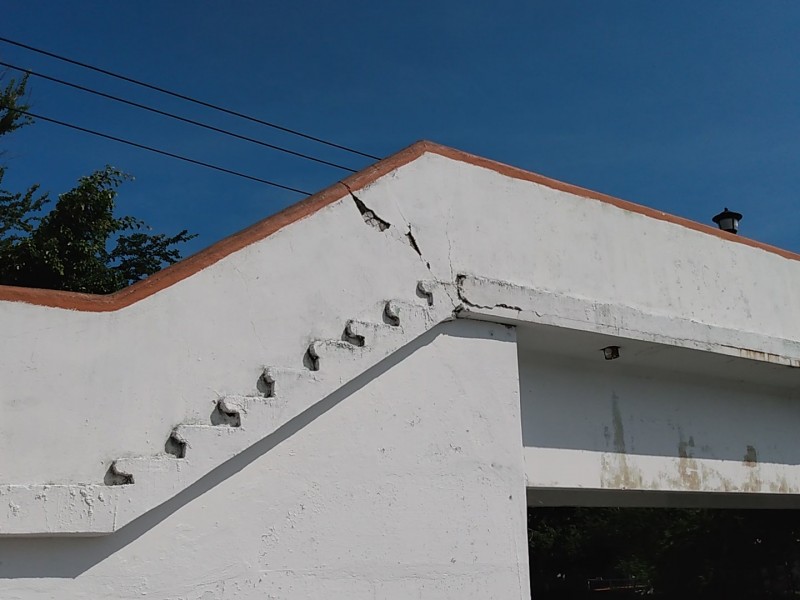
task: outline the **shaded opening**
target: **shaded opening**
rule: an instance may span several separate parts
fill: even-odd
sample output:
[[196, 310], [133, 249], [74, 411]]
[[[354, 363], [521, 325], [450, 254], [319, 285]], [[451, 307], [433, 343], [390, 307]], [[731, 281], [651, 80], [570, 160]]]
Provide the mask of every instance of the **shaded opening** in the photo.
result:
[[528, 509], [528, 535], [532, 597], [538, 600], [557, 599], [639, 597], [680, 599], [693, 598], [800, 598], [800, 511], [781, 509], [719, 509], [584, 507], [537, 507]]

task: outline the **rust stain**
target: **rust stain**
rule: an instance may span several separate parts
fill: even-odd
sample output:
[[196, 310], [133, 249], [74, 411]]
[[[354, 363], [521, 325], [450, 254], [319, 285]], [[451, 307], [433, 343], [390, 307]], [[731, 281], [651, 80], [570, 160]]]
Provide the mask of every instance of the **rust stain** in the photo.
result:
[[643, 489], [643, 476], [640, 470], [630, 465], [626, 451], [626, 445], [623, 418], [619, 405], [619, 398], [616, 393], [612, 392], [611, 410], [612, 414], [611, 432], [608, 427], [603, 428], [607, 446], [610, 440], [614, 453], [604, 454], [601, 459], [601, 484], [603, 488], [622, 489]]
[[787, 366], [795, 368], [800, 368], [800, 359], [794, 359], [779, 355], [751, 349], [728, 346], [735, 349], [742, 358], [759, 361], [766, 362], [783, 366]]
[[679, 429], [678, 458], [678, 467], [679, 487], [693, 491], [700, 490], [702, 478], [697, 461], [693, 456], [693, 452], [695, 445], [694, 438], [690, 436], [688, 442], [684, 438], [683, 434]]
[[685, 457], [680, 457], [678, 468], [680, 483], [682, 488], [694, 491], [700, 490], [701, 486], [701, 478], [696, 459]]
[[785, 494], [795, 494], [800, 492], [800, 486], [791, 484], [786, 476], [762, 471], [762, 464], [758, 463], [757, 450], [752, 446], [748, 446], [742, 471], [732, 476], [726, 476], [715, 467], [715, 461], [706, 461], [699, 459], [693, 455], [696, 445], [692, 436], [685, 440], [682, 433], [678, 445], [677, 463], [673, 462], [669, 468], [659, 470], [658, 474], [648, 475], [638, 468], [631, 456], [623, 453], [605, 452], [601, 458], [601, 487], [608, 489], [627, 489], [685, 491], [698, 491], [718, 493], [760, 493], [765, 492]]
[[760, 469], [755, 468], [750, 471], [747, 481], [744, 482], [742, 486], [742, 490], [746, 492], [757, 492], [762, 491], [763, 483], [760, 477]]
[[769, 486], [770, 492], [775, 493], [794, 493], [788, 483], [785, 476], [781, 476], [779, 480], [770, 482]]
[[601, 487], [611, 489], [643, 489], [643, 475], [639, 469], [628, 465], [627, 454], [617, 453], [606, 454], [601, 457]]

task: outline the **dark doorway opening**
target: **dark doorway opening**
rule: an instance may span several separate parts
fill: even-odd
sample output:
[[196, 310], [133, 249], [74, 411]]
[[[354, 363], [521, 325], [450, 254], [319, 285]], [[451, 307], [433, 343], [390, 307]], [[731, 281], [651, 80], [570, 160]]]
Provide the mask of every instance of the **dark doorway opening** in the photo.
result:
[[697, 598], [744, 599], [800, 598], [800, 511], [776, 509], [718, 509], [541, 507], [528, 509], [528, 533], [532, 597], [538, 600], [596, 599], [629, 597], [689, 599]]

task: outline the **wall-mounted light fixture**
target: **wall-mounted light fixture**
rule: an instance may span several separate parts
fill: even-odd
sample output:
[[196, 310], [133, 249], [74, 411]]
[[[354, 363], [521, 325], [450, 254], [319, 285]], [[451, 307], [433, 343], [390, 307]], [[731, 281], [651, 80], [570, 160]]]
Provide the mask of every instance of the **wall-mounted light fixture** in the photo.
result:
[[726, 207], [725, 207], [724, 211], [714, 216], [712, 220], [720, 229], [734, 234], [738, 234], [739, 222], [743, 216], [739, 213], [731, 211]]
[[602, 349], [605, 360], [612, 360], [616, 359], [620, 357], [620, 346], [608, 346]]

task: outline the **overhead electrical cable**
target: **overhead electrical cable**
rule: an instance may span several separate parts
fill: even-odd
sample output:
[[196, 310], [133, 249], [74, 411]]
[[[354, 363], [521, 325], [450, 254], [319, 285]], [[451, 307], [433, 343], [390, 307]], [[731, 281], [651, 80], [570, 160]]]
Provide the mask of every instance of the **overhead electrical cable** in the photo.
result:
[[302, 190], [230, 169], [180, 155], [167, 151], [121, 138], [41, 115], [29, 111], [12, 108], [7, 109], [33, 118], [63, 126], [72, 129], [117, 142], [200, 166], [286, 190], [309, 196], [310, 193]]
[[253, 138], [232, 132], [169, 112], [90, 88], [37, 72], [2, 61], [0, 61], [0, 65], [47, 80], [105, 98], [167, 117], [232, 137], [253, 143], [305, 159], [337, 168], [353, 173], [357, 172], [355, 169], [298, 152]]
[[375, 160], [380, 160], [380, 157], [376, 156], [286, 127], [267, 121], [230, 109], [195, 98], [158, 86], [76, 60], [1, 36], [0, 41], [9, 44], [87, 69], [168, 95], [231, 115], [322, 144]]

